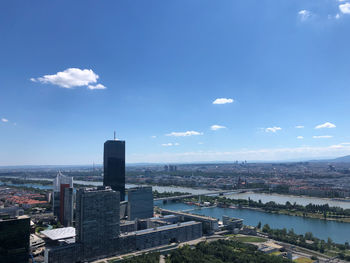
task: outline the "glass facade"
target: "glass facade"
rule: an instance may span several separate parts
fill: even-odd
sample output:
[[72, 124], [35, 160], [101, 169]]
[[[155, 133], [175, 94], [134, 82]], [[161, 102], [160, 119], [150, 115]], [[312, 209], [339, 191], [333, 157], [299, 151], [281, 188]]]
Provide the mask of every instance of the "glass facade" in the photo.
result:
[[104, 143], [104, 177], [103, 182], [104, 186], [110, 186], [114, 190], [120, 192], [120, 200], [123, 201], [125, 200], [125, 141], [113, 140], [109, 140]]

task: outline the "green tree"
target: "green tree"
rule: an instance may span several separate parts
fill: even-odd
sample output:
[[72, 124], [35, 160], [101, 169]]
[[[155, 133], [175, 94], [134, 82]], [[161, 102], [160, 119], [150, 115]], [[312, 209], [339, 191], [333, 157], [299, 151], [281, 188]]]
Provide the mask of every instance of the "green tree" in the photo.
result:
[[261, 229], [261, 226], [262, 224], [260, 220], [257, 225], [257, 229]]

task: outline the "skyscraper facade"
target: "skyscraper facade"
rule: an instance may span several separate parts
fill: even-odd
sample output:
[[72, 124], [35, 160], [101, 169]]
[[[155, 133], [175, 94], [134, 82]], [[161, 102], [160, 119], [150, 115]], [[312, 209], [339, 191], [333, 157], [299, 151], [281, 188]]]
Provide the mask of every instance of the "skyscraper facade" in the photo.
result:
[[118, 252], [120, 226], [119, 209], [120, 198], [118, 192], [114, 191], [109, 187], [99, 187], [95, 188], [78, 189], [76, 196], [76, 242], [81, 244], [83, 250], [82, 252], [83, 258], [88, 259], [110, 255]]
[[73, 206], [74, 202], [73, 197], [74, 199], [74, 189], [70, 187], [64, 189], [64, 208], [63, 213], [64, 211], [63, 218], [63, 225], [67, 227], [73, 226], [74, 207]]
[[[68, 212], [72, 207], [73, 209], [73, 196], [69, 198], [70, 202], [65, 201], [65, 190], [68, 188], [73, 188], [73, 178], [71, 177], [65, 176], [63, 175], [59, 172], [53, 182], [53, 205], [54, 215], [58, 217], [61, 224], [64, 224], [65, 212], [65, 205], [68, 205]], [[69, 192], [73, 194], [73, 190]]]
[[6, 263], [28, 262], [29, 256], [30, 234], [30, 218], [27, 216], [19, 216], [19, 217], [7, 219], [0, 219], [0, 262]]
[[110, 186], [114, 191], [118, 191], [120, 194], [120, 200], [123, 201], [125, 200], [125, 141], [115, 140], [109, 140], [104, 143], [104, 177], [103, 182], [104, 186]]
[[153, 217], [153, 206], [154, 206], [153, 202], [153, 198], [152, 187], [138, 187], [134, 188], [128, 189], [128, 220], [143, 219], [149, 218]]

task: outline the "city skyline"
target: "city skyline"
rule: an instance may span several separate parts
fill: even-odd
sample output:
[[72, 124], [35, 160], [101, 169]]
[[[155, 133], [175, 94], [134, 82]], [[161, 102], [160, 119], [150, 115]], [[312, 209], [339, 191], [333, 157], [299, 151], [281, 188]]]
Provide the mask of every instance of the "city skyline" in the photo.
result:
[[9, 2], [2, 4], [0, 20], [1, 91], [0, 104], [0, 165], [72, 165], [102, 163], [103, 141], [113, 138], [113, 130], [117, 131], [117, 137], [127, 142], [126, 163], [168, 163], [222, 161], [274, 161], [301, 160], [338, 157], [350, 154], [350, 125], [346, 117], [349, 113], [350, 54], [346, 51], [349, 45], [350, 1], [327, 1], [311, 0], [270, 3], [241, 1], [237, 2], [183, 1], [178, 2], [156, 1], [152, 4], [120, 2], [101, 5], [89, 2], [83, 4], [66, 2], [70, 8], [66, 10], [65, 3], [23, 2], [21, 6]]

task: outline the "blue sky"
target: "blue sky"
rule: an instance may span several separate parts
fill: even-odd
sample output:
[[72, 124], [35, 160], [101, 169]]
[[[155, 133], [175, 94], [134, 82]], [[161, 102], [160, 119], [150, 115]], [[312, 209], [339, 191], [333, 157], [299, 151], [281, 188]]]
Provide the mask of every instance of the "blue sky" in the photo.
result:
[[112, 138], [115, 129], [118, 137], [127, 141], [127, 162], [177, 162], [255, 160], [282, 160], [335, 157], [350, 154], [350, 106], [350, 0], [278, 0], [228, 1], [188, 0], [168, 1], [162, 0], [140, 1], [0, 1], [0, 165], [49, 164], [83, 164], [102, 163], [103, 142]]

